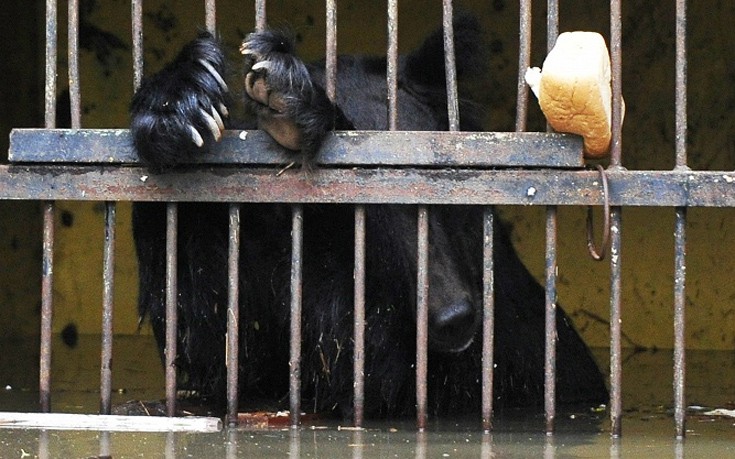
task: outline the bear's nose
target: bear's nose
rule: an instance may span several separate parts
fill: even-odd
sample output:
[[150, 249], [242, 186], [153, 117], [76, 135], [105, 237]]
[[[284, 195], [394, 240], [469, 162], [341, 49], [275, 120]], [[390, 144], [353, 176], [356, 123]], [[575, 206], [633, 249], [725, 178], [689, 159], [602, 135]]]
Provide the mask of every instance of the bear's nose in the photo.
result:
[[469, 300], [463, 299], [445, 305], [433, 312], [430, 316], [430, 335], [439, 343], [444, 345], [446, 351], [456, 351], [460, 348], [464, 348], [471, 342], [475, 332], [477, 318], [473, 307]]

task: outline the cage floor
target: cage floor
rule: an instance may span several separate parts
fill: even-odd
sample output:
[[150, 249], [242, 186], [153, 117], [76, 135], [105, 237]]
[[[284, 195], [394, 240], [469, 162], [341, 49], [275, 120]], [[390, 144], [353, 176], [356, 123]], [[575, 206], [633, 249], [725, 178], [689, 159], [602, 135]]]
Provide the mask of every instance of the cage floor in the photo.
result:
[[[285, 429], [258, 430], [228, 429], [215, 433], [106, 433], [95, 431], [44, 431], [36, 429], [0, 429], [0, 458], [63, 457], [167, 457], [363, 457], [654, 457], [735, 457], [735, 418], [704, 414], [713, 409], [733, 410], [735, 399], [735, 352], [688, 351], [687, 356], [687, 437], [683, 442], [675, 440], [672, 408], [672, 355], [670, 351], [625, 352], [623, 367], [623, 395], [624, 411], [622, 439], [611, 439], [608, 413], [603, 409], [558, 413], [556, 435], [545, 436], [543, 414], [523, 412], [498, 413], [493, 434], [482, 434], [477, 420], [431, 421], [427, 432], [417, 434], [412, 422], [371, 423], [361, 432], [337, 423], [316, 421], [297, 430]], [[59, 337], [54, 343], [52, 374], [52, 403], [54, 412], [95, 413], [99, 405], [99, 336], [80, 336], [74, 346], [65, 345]], [[162, 398], [163, 377], [154, 343], [149, 336], [118, 336], [114, 341], [113, 403]], [[1, 343], [5, 352], [0, 353], [0, 411], [38, 411], [37, 375], [38, 350], [36, 340]], [[596, 349], [595, 353], [604, 368], [608, 358], [607, 349]]]

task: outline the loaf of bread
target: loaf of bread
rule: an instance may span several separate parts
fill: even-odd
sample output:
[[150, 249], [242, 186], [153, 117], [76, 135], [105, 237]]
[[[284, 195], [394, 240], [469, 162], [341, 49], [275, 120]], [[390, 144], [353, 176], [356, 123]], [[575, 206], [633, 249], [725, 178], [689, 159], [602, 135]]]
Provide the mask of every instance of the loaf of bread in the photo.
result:
[[544, 61], [542, 69], [530, 68], [526, 71], [525, 79], [539, 100], [540, 106], [553, 130], [581, 135], [584, 139], [584, 154], [586, 158], [602, 158], [608, 154], [611, 140], [611, 78], [609, 53], [603, 37], [599, 33], [578, 31], [561, 33], [558, 37], [555, 45]]

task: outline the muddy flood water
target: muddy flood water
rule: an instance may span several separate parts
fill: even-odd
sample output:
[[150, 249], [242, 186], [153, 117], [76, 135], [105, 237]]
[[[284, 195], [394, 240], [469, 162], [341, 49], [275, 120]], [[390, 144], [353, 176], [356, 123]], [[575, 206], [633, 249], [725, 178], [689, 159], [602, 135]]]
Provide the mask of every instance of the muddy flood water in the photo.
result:
[[[625, 352], [623, 368], [623, 434], [621, 438], [611, 439], [609, 415], [603, 406], [558, 413], [556, 433], [550, 437], [543, 433], [543, 413], [515, 412], [496, 413], [493, 433], [482, 433], [478, 419], [431, 420], [426, 432], [417, 432], [412, 421], [370, 423], [361, 431], [336, 422], [311, 421], [299, 429], [275, 428], [264, 430], [227, 428], [211, 433], [146, 433], [0, 428], [0, 458], [228, 458], [232, 457], [325, 458], [466, 458], [545, 457], [716, 458], [735, 457], [735, 418], [728, 416], [735, 407], [735, 352], [688, 351], [687, 356], [687, 434], [684, 440], [675, 439], [672, 406], [672, 355], [670, 351]], [[81, 336], [73, 347], [54, 341], [52, 373], [52, 407], [54, 412], [94, 414], [99, 408], [99, 338], [94, 336]], [[113, 404], [134, 400], [152, 400], [163, 398], [163, 375], [152, 338], [144, 336], [121, 337], [114, 339]], [[38, 412], [38, 342], [3, 342], [0, 360], [0, 412]], [[603, 367], [608, 364], [607, 349], [594, 349]]]

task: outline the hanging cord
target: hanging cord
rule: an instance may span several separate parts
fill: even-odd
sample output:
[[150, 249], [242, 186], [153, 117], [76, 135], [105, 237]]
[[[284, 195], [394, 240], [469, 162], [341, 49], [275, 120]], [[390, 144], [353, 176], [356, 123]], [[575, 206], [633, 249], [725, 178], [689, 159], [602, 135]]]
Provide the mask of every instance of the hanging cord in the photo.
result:
[[610, 241], [610, 208], [608, 182], [606, 174], [604, 169], [601, 165], [597, 165], [596, 168], [600, 175], [603, 188], [603, 212], [604, 218], [602, 242], [599, 251], [595, 244], [593, 234], [593, 213], [592, 206], [588, 206], [587, 217], [587, 244], [589, 253], [594, 260], [599, 261], [604, 260]]

